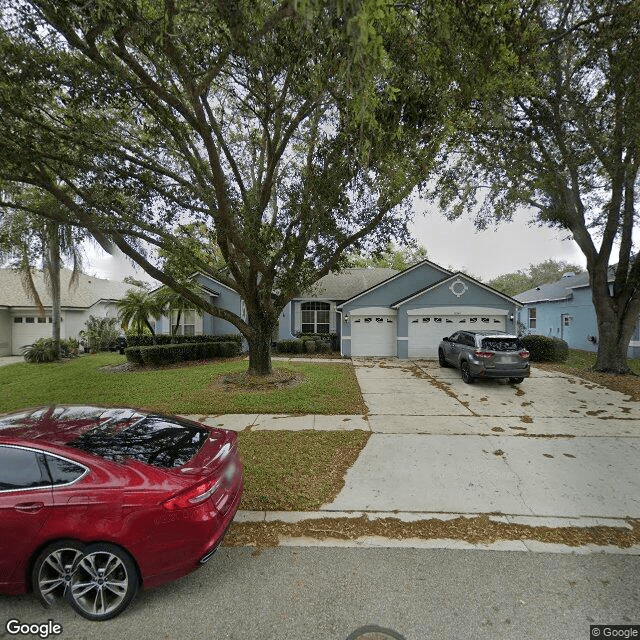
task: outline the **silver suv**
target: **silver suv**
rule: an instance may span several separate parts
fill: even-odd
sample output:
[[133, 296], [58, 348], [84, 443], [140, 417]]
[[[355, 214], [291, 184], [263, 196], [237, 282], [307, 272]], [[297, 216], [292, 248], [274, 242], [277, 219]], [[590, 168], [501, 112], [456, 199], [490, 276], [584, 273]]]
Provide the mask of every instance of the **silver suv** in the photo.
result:
[[445, 367], [452, 365], [460, 369], [463, 381], [470, 384], [474, 382], [474, 378], [508, 378], [511, 383], [520, 383], [530, 375], [529, 354], [522, 341], [518, 336], [499, 332], [488, 332], [458, 331], [449, 337], [445, 337], [439, 345], [438, 353], [440, 366]]

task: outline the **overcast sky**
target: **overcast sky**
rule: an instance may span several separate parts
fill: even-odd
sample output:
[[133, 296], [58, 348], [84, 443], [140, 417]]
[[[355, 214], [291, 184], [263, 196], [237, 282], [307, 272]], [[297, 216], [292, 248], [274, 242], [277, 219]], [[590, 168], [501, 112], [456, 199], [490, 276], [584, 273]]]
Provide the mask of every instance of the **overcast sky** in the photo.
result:
[[[515, 216], [513, 221], [481, 232], [475, 231], [471, 216], [465, 216], [453, 222], [448, 221], [438, 209], [421, 201], [416, 201], [416, 215], [411, 230], [418, 243], [426, 247], [429, 260], [451, 270], [463, 270], [486, 281], [498, 275], [526, 268], [531, 264], [537, 264], [550, 258], [567, 261], [585, 268], [585, 259], [573, 240], [564, 240], [568, 233], [545, 227], [528, 225], [532, 215], [524, 211]], [[135, 267], [123, 256], [110, 256], [98, 248], [87, 248], [86, 272], [99, 277], [120, 280], [129, 275], [146, 280], [151, 280], [143, 271]]]

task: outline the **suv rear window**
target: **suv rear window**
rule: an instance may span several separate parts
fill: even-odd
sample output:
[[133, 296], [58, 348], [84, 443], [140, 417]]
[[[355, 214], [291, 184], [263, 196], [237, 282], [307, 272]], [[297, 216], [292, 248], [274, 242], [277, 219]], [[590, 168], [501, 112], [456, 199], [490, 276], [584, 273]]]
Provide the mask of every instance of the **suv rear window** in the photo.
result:
[[171, 421], [157, 416], [149, 416], [120, 430], [116, 430], [118, 424], [108, 423], [91, 429], [68, 445], [89, 453], [119, 462], [127, 458], [133, 459], [159, 467], [167, 468], [178, 467], [188, 462], [201, 448], [210, 434], [206, 429], [193, 425]]
[[510, 351], [520, 351], [525, 349], [523, 342], [520, 338], [494, 337], [482, 338], [482, 348], [488, 350], [501, 352]]

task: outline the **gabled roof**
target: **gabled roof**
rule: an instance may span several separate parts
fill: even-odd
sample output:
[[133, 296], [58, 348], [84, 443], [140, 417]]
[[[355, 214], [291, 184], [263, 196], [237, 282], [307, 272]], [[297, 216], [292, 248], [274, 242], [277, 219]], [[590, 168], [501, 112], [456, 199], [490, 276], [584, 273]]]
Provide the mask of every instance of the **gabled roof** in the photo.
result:
[[427, 292], [443, 285], [458, 278], [465, 279], [482, 288], [520, 307], [524, 306], [519, 301], [485, 284], [462, 272], [456, 272], [434, 283], [391, 304], [391, 308], [397, 308], [403, 304]]
[[[72, 271], [63, 267], [60, 272], [61, 278], [61, 306], [67, 308], [88, 308], [101, 300], [119, 300], [125, 296], [128, 290], [137, 288], [135, 286], [121, 282], [93, 277], [86, 274], [80, 274], [77, 287], [69, 289], [69, 283]], [[20, 272], [9, 268], [2, 268], [0, 272], [0, 305], [11, 307], [35, 307], [34, 301], [28, 296], [23, 287]], [[44, 306], [49, 308], [52, 302], [44, 278], [43, 272], [39, 270], [33, 270], [32, 275], [36, 289]]]
[[374, 287], [380, 283], [389, 279], [399, 272], [395, 269], [379, 267], [367, 267], [365, 268], [347, 268], [337, 272], [331, 272], [317, 281], [313, 286], [296, 298], [305, 298], [310, 297], [334, 300], [346, 300]]
[[426, 264], [438, 270], [447, 275], [451, 274], [451, 272], [428, 260], [424, 260], [402, 271], [397, 271], [390, 269], [391, 275], [380, 281], [358, 292], [353, 294], [337, 307], [338, 309], [361, 296], [370, 292], [417, 268]]
[[522, 303], [526, 304], [536, 302], [546, 302], [566, 300], [572, 298], [572, 289], [585, 287], [589, 287], [589, 275], [586, 271], [577, 275], [565, 276], [554, 282], [540, 285], [517, 295], [516, 299]]

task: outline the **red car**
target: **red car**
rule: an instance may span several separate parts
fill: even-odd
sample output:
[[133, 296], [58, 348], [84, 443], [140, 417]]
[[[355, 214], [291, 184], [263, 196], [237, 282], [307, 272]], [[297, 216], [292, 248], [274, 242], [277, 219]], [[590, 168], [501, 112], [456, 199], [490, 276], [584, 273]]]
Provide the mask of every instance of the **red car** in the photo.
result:
[[219, 545], [238, 508], [243, 486], [235, 433], [176, 418], [123, 408], [108, 409], [84, 406], [54, 406], [0, 417], [0, 593], [18, 594], [32, 589], [46, 606], [64, 597], [79, 614], [91, 620], [105, 620], [117, 616], [131, 603], [139, 587], [152, 588], [184, 576], [209, 559]]

